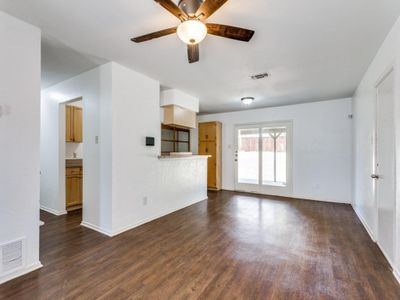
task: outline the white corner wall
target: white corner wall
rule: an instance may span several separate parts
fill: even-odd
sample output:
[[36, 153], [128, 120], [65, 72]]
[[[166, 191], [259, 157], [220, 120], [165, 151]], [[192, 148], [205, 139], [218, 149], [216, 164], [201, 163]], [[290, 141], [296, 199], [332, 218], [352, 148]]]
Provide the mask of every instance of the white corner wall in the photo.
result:
[[0, 245], [21, 238], [25, 238], [25, 259], [23, 268], [7, 274], [0, 273], [0, 283], [33, 270], [41, 267], [39, 259], [39, 197], [40, 163], [39, 147], [40, 121], [40, 47], [41, 34], [40, 30], [0, 11], [0, 129]]
[[[114, 235], [171, 212], [207, 198], [206, 175], [206, 158], [188, 159], [174, 159], [160, 160], [161, 134], [160, 101], [160, 86], [158, 82], [138, 73], [117, 64], [113, 64], [112, 109], [113, 113], [112, 140], [112, 188], [113, 210], [112, 219]], [[145, 147], [145, 136], [155, 137], [155, 147]]]
[[[112, 112], [111, 101], [112, 71], [112, 63], [108, 63], [48, 88], [42, 91], [41, 128], [41, 197], [40, 201], [42, 209], [46, 210], [55, 214], [61, 214], [66, 213], [65, 208], [65, 109], [61, 103], [82, 97], [83, 105], [83, 178], [84, 182], [83, 197], [83, 223], [102, 232], [111, 232], [111, 125]], [[98, 136], [99, 144], [95, 142]]]
[[[348, 117], [352, 112], [351, 98], [287, 106], [198, 116], [199, 122], [214, 121], [220, 121], [223, 125], [222, 149], [223, 154], [222, 163], [222, 188], [228, 190], [235, 190], [234, 177], [234, 144], [234, 126], [238, 124], [246, 124], [276, 121], [293, 121], [293, 127], [293, 182], [292, 197], [335, 202], [351, 203], [352, 169], [352, 121]], [[193, 138], [193, 145], [197, 145], [197, 133]]]
[[[65, 213], [65, 150], [64, 106], [59, 103], [82, 97], [83, 103], [83, 160], [84, 178], [83, 217], [82, 225], [112, 236], [166, 214], [207, 198], [206, 158], [170, 160], [160, 160], [161, 130], [160, 101], [160, 86], [158, 82], [113, 62], [101, 66], [42, 91], [41, 158], [42, 175], [41, 190], [41, 205], [43, 209], [56, 214]], [[145, 136], [155, 137], [156, 147], [145, 147]], [[99, 145], [94, 142], [99, 135]]]
[[[395, 123], [396, 145], [396, 174], [400, 174], [400, 79], [400, 20], [399, 18], [386, 38], [379, 51], [369, 67], [356, 92], [353, 103], [354, 119], [354, 199], [353, 207], [366, 227], [373, 239], [375, 239], [377, 228], [377, 220], [375, 210], [375, 202], [373, 190], [373, 182], [370, 176], [373, 172], [374, 139], [375, 123], [375, 102], [376, 93], [375, 86], [382, 75], [394, 66], [396, 83], [395, 92]], [[394, 268], [400, 282], [400, 177], [396, 176], [396, 182], [397, 190], [396, 194], [397, 202], [396, 214], [397, 222], [397, 246], [396, 250], [397, 256]]]

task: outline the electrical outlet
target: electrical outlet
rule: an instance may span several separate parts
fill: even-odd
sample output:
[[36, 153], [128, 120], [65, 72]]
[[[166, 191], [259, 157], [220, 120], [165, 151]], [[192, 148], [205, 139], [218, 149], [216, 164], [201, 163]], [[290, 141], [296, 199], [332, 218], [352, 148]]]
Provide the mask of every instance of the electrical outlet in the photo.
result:
[[145, 207], [148, 203], [148, 197], [146, 196], [144, 197], [143, 198], [143, 204]]

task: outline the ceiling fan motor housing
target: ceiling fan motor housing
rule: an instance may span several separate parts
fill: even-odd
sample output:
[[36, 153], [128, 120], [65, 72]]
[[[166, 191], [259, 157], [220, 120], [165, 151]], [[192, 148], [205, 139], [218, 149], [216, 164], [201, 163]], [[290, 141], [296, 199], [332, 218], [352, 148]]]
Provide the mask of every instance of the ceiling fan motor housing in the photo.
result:
[[180, 0], [178, 5], [180, 9], [184, 11], [188, 16], [193, 17], [194, 17], [196, 13], [200, 6], [205, 0]]

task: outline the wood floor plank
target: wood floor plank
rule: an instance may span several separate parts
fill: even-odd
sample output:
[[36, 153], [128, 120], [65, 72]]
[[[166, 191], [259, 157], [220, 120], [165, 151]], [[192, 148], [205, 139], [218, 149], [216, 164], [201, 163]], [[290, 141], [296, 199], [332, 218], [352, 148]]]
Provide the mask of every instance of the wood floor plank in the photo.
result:
[[82, 212], [76, 211], [57, 217], [41, 211], [41, 217], [45, 224], [41, 227], [40, 246], [40, 256], [43, 268], [0, 286], [0, 299], [188, 299], [394, 299], [400, 299], [400, 287], [392, 275], [389, 265], [379, 249], [371, 240], [352, 209], [349, 205], [238, 193], [224, 191], [209, 193], [209, 200], [201, 202], [112, 238], [80, 226]]

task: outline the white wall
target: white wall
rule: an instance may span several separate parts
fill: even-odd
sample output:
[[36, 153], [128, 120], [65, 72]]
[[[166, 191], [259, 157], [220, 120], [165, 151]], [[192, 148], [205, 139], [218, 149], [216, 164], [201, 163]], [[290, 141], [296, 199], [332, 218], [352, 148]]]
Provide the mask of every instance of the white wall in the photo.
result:
[[[111, 108], [112, 64], [108, 63], [99, 67], [53, 86], [42, 91], [41, 142], [41, 208], [56, 214], [65, 213], [65, 114], [64, 107], [61, 103], [82, 97], [83, 105], [83, 137], [84, 141], [83, 148], [83, 222], [87, 223], [96, 228], [111, 231], [111, 122], [112, 112]], [[96, 136], [99, 136], [99, 144], [96, 144]]]
[[26, 237], [26, 258], [24, 268], [12, 274], [0, 274], [0, 283], [41, 266], [39, 259], [39, 193], [40, 167], [39, 145], [40, 123], [40, 41], [41, 37], [40, 30], [1, 12], [0, 14], [0, 135], [0, 245], [21, 238]]
[[[65, 112], [60, 103], [80, 97], [83, 99], [83, 126], [84, 130], [83, 157], [84, 179], [83, 225], [109, 235], [114, 235], [133, 227], [196, 202], [206, 199], [207, 195], [206, 180], [206, 158], [167, 160], [159, 160], [161, 140], [160, 97], [160, 86], [158, 82], [115, 63], [109, 63], [44, 90], [42, 94], [42, 170], [41, 203], [42, 207], [53, 213], [62, 213], [65, 208], [65, 155], [64, 151], [65, 121]], [[145, 147], [145, 136], [155, 136], [156, 147]], [[99, 136], [99, 145], [95, 145], [95, 136]]]
[[[395, 68], [396, 91], [395, 92], [395, 102], [396, 160], [396, 173], [400, 175], [400, 132], [400, 72], [400, 20], [399, 18], [387, 37], [363, 78], [354, 97], [353, 107], [354, 113], [354, 199], [353, 206], [374, 239], [377, 231], [377, 221], [375, 211], [375, 203], [373, 191], [373, 180], [369, 177], [373, 172], [374, 139], [375, 121], [375, 110], [374, 103], [376, 95], [375, 86], [377, 82], [391, 67]], [[396, 181], [397, 189], [397, 251], [396, 249], [397, 256], [394, 268], [397, 270], [397, 274], [400, 279], [400, 183], [400, 179], [397, 175]]]
[[[113, 114], [112, 148], [113, 176], [112, 180], [113, 202], [113, 234], [117, 233], [207, 198], [206, 183], [206, 159], [180, 159], [162, 160], [158, 159], [161, 145], [160, 87], [158, 82], [117, 64], [113, 64], [112, 110]], [[155, 137], [155, 147], [145, 147], [145, 136]]]
[[[212, 121], [220, 121], [223, 125], [222, 149], [223, 154], [222, 163], [222, 183], [223, 189], [234, 190], [234, 126], [238, 124], [293, 120], [293, 165], [292, 176], [293, 186], [292, 193], [293, 197], [326, 201], [350, 203], [351, 198], [352, 168], [352, 122], [348, 117], [351, 112], [351, 99], [336, 100], [304, 104], [217, 114], [199, 116], [199, 122]], [[196, 134], [192, 140], [197, 141]], [[194, 141], [193, 145], [198, 144]]]

